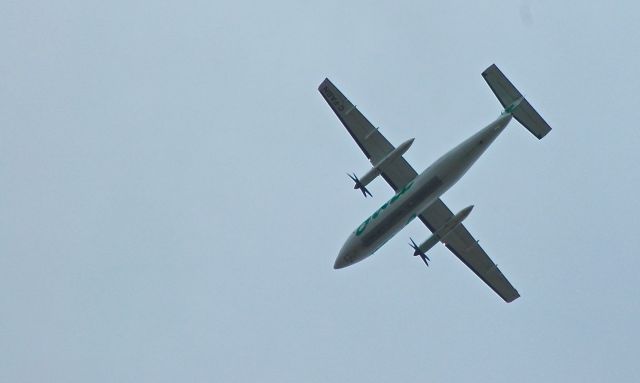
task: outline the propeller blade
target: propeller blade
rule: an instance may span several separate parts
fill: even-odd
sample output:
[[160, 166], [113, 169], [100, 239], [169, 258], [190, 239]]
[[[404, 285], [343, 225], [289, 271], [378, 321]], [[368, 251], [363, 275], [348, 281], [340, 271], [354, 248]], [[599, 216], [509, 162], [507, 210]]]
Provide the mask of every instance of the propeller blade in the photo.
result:
[[419, 255], [420, 257], [426, 265], [428, 268], [429, 266], [428, 261], [431, 261], [429, 257], [422, 251], [421, 251], [419, 247], [411, 237], [410, 239], [411, 243], [409, 244], [414, 250], [414, 256], [418, 256]]
[[347, 173], [348, 176], [353, 180], [355, 184], [354, 189], [360, 189], [366, 199], [367, 195], [372, 197], [372, 195], [360, 181], [355, 173], [351, 174]]
[[419, 249], [418, 247], [412, 238], [410, 238], [411, 243], [410, 241], [409, 245], [415, 250], [414, 256], [418, 255], [418, 249]]
[[429, 267], [429, 265], [426, 259], [425, 260], [426, 256], [423, 257], [421, 254], [421, 258], [424, 262], [427, 267]]

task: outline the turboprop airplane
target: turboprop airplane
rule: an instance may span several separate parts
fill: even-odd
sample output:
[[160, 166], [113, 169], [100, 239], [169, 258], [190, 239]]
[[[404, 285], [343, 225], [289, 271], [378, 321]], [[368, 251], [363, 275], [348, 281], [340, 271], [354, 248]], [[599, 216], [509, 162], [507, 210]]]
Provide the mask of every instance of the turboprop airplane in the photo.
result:
[[395, 148], [333, 84], [329, 79], [325, 79], [318, 88], [324, 98], [372, 164], [371, 169], [360, 178], [353, 174], [348, 174], [365, 197], [372, 196], [366, 186], [378, 176], [382, 176], [397, 193], [356, 228], [343, 245], [334, 264], [335, 269], [347, 267], [370, 256], [417, 216], [433, 234], [419, 246], [410, 238], [415, 257], [419, 256], [428, 267], [430, 259], [425, 253], [440, 241], [504, 300], [510, 302], [518, 298], [519, 294], [462, 223], [472, 210], [472, 205], [455, 214], [439, 198], [464, 175], [471, 166], [514, 118], [540, 140], [552, 129], [522, 95], [494, 64], [485, 70], [482, 75], [504, 108], [500, 116], [484, 128], [442, 156], [419, 175], [402, 156], [412, 144], [414, 139], [408, 140]]

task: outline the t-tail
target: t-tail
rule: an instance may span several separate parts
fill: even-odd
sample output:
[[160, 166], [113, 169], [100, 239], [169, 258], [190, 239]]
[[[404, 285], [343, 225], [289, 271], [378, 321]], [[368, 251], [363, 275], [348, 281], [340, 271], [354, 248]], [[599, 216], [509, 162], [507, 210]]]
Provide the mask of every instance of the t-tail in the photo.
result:
[[482, 75], [504, 108], [503, 114], [509, 113], [535, 136], [539, 139], [543, 138], [552, 129], [547, 123], [537, 112], [499, 69], [495, 64], [493, 64], [483, 72]]

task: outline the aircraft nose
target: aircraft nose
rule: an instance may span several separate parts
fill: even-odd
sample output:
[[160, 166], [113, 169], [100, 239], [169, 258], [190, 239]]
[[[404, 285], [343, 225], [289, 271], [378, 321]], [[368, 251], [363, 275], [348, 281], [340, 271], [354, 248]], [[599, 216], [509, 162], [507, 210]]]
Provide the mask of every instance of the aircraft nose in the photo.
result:
[[335, 268], [333, 269], [340, 269], [345, 267], [348, 266], [348, 262], [346, 259], [346, 257], [342, 256], [342, 252], [336, 259], [333, 267]]
[[354, 251], [352, 241], [352, 237], [348, 237], [350, 238], [345, 242], [338, 255], [335, 261], [334, 265], [334, 269], [340, 269], [348, 266], [354, 263], [353, 260], [353, 255]]

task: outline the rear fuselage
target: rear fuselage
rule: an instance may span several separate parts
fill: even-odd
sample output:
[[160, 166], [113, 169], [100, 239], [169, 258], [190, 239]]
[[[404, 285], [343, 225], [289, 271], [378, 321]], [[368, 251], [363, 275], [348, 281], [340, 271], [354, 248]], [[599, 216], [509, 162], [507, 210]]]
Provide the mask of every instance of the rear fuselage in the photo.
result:
[[334, 264], [334, 268], [343, 268], [365, 259], [376, 251], [418, 215], [425, 210], [461, 178], [487, 148], [504, 129], [511, 119], [511, 114], [507, 113], [502, 115], [490, 124], [442, 156], [413, 180], [402, 187], [395, 195], [368, 218], [349, 236], [342, 248]]

